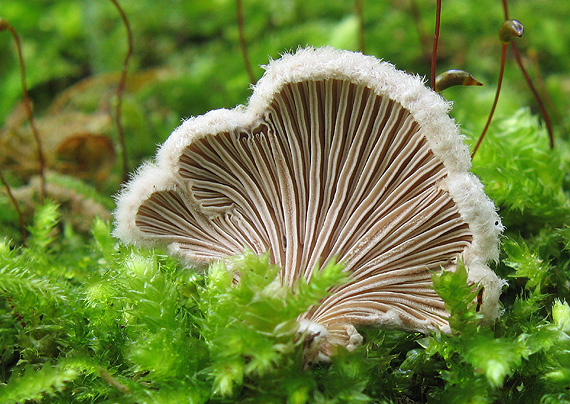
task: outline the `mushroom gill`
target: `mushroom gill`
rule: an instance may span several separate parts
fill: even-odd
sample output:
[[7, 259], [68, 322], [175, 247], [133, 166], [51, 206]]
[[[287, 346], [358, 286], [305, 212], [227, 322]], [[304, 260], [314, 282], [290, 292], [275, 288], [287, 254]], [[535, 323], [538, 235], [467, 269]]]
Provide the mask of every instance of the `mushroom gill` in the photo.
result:
[[185, 122], [160, 149], [157, 165], [146, 165], [118, 198], [116, 234], [126, 241], [167, 244], [173, 252], [193, 261], [209, 262], [241, 253], [246, 247], [259, 254], [270, 251], [273, 262], [282, 267], [282, 281], [289, 285], [336, 257], [351, 275], [349, 284], [331, 290], [331, 295], [300, 317], [301, 328], [314, 335], [325, 334], [315, 353], [321, 359], [329, 355], [335, 345], [353, 346], [361, 340], [354, 326], [373, 325], [426, 332], [436, 328], [449, 330], [444, 303], [432, 287], [431, 272], [445, 268], [453, 270], [459, 259], [465, 260], [470, 282], [483, 284], [485, 292], [481, 312], [491, 319], [497, 317], [501, 281], [485, 264], [497, 257], [500, 222], [478, 179], [469, 173], [469, 153], [448, 113], [446, 103], [417, 79], [371, 57], [327, 48], [302, 50], [271, 63], [245, 109], [217, 110]]

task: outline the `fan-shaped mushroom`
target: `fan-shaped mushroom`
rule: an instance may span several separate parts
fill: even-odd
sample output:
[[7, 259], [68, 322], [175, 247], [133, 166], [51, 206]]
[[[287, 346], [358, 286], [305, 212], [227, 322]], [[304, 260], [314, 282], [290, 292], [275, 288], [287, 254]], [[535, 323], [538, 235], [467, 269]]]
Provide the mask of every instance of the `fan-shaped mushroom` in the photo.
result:
[[463, 259], [469, 272], [469, 282], [482, 284], [484, 292], [480, 311], [491, 320], [499, 315], [498, 297], [503, 283], [486, 265], [498, 257], [498, 238], [502, 225], [479, 180], [470, 173], [469, 151], [448, 113], [449, 104], [421, 83], [421, 79], [396, 70], [392, 65], [361, 54], [324, 48], [299, 50], [270, 63], [255, 89], [247, 107], [216, 110], [188, 120], [175, 130], [158, 152], [157, 163], [143, 166], [117, 199], [115, 234], [125, 241], [140, 244], [167, 244], [170, 251], [192, 261], [212, 261], [242, 253], [245, 247], [259, 254], [270, 250], [273, 261], [282, 267], [282, 281], [290, 285], [303, 274], [309, 279], [314, 268], [336, 257], [352, 275], [349, 284], [331, 291], [331, 295], [299, 318], [300, 325], [320, 341], [314, 356], [327, 357], [333, 345], [355, 346], [361, 340], [354, 326], [373, 325], [424, 331], [435, 329], [450, 330], [443, 301], [433, 289], [430, 271], [455, 268], [458, 259]]

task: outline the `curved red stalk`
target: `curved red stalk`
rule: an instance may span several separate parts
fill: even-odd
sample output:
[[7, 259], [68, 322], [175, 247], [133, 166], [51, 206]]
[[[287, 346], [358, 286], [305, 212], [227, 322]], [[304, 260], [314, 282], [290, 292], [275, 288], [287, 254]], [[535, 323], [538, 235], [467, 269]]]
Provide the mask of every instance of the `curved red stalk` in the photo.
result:
[[[523, 64], [521, 56], [515, 43], [512, 43], [512, 48], [515, 59], [524, 76], [527, 83], [533, 94], [541, 112], [546, 125], [549, 137], [550, 148], [553, 149], [554, 147], [554, 138], [552, 126], [550, 118], [545, 106], [541, 98], [525, 68]], [[505, 21], [509, 19], [509, 15], [508, 6], [507, 0], [502, 0], [503, 8], [505, 17]]]
[[503, 79], [506, 60], [506, 55], [508, 44], [502, 43], [501, 61], [500, 70], [497, 88], [493, 104], [490, 112], [485, 126], [473, 151], [471, 157], [474, 157], [489, 127], [493, 117], [495, 109], [497, 105], [502, 84]]
[[41, 137], [37, 129], [28, 92], [26, 80], [26, 71], [25, 64], [21, 47], [21, 42], [17, 32], [8, 22], [4, 20], [5, 24], [5, 28], [9, 30], [13, 38], [16, 45], [20, 68], [21, 81], [22, 91], [23, 91], [24, 105], [28, 119], [36, 144], [39, 164], [40, 186], [40, 202], [42, 205], [46, 195], [46, 185], [45, 178], [46, 164]]
[[123, 63], [123, 67], [117, 91], [117, 102], [115, 110], [115, 119], [118, 132], [118, 137], [121, 149], [122, 159], [122, 176], [124, 181], [128, 179], [129, 168], [128, 167], [128, 155], [125, 138], [124, 131], [122, 124], [122, 101], [127, 78], [129, 61], [133, 53], [133, 40], [131, 28], [127, 17], [117, 0], [110, 0], [116, 8], [120, 15], [127, 32], [127, 41], [128, 49]]
[[3, 175], [2, 171], [0, 169], [0, 180], [3, 184], [8, 195], [17, 213], [19, 219], [23, 242], [27, 237], [27, 235], [24, 217], [19, 207], [18, 203], [12, 193], [10, 187], [8, 183]]
[[240, 45], [242, 54], [244, 61], [245, 67], [251, 84], [255, 84], [256, 82], [255, 76], [252, 69], [248, 55], [247, 44], [245, 37], [245, 32], [244, 27], [242, 5], [242, 0], [236, 0], [237, 17], [237, 21], [239, 34]]
[[521, 56], [514, 42], [512, 44], [512, 48], [515, 59], [524, 76], [528, 86], [531, 90], [540, 109], [548, 131], [550, 148], [553, 149], [554, 147], [554, 139], [553, 130], [550, 118], [545, 106], [539, 94], [526, 70], [524, 67]]
[[502, 0], [504, 13], [505, 19], [505, 20], [509, 20], [508, 4], [507, 0]]
[[439, 35], [440, 28], [441, 10], [441, 0], [437, 0], [436, 11], [436, 19], [434, 35], [433, 48], [431, 68], [431, 88], [435, 91], [436, 67], [437, 53], [438, 49]]

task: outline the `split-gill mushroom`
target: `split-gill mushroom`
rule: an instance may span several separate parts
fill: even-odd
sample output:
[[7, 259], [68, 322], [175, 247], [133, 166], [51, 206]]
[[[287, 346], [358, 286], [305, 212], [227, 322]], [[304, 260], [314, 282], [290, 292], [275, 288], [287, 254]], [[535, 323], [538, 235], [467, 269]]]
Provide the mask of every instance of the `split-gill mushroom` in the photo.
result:
[[117, 199], [115, 234], [126, 242], [149, 245], [166, 244], [171, 252], [194, 262], [209, 262], [240, 254], [247, 248], [259, 254], [269, 251], [273, 261], [282, 267], [282, 281], [289, 286], [302, 275], [310, 279], [312, 270], [336, 257], [351, 275], [350, 283], [332, 290], [330, 296], [299, 318], [300, 328], [318, 343], [313, 356], [326, 359], [336, 344], [352, 348], [362, 340], [354, 327], [372, 325], [426, 332], [437, 328], [449, 332], [445, 304], [434, 290], [430, 274], [443, 268], [453, 270], [462, 259], [468, 270], [470, 284], [483, 286], [481, 313], [491, 321], [499, 315], [498, 299], [503, 282], [486, 265], [498, 257], [498, 237], [502, 227], [492, 202], [487, 197], [479, 180], [471, 173], [469, 152], [453, 120], [448, 116], [449, 104], [423, 84], [420, 78], [398, 71], [390, 64], [362, 54], [328, 48], [308, 48], [272, 61], [254, 90], [247, 107], [216, 110], [184, 122], [159, 149], [156, 163], [144, 165]]

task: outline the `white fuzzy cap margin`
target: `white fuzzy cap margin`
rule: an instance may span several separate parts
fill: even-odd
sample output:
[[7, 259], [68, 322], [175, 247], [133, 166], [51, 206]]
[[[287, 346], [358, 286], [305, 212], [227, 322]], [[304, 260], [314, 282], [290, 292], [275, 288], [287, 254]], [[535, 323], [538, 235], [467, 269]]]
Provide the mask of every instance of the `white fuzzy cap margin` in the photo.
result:
[[138, 229], [135, 223], [138, 206], [155, 191], [175, 189], [189, 198], [189, 203], [193, 203], [177, 171], [177, 162], [185, 147], [198, 138], [211, 134], [243, 128], [252, 128], [264, 115], [273, 98], [288, 83], [310, 80], [334, 79], [345, 80], [368, 87], [378, 94], [387, 96], [407, 109], [419, 125], [434, 155], [442, 161], [449, 173], [448, 177], [438, 185], [448, 191], [457, 205], [461, 215], [469, 225], [473, 233], [473, 244], [465, 251], [464, 258], [472, 282], [481, 282], [489, 293], [497, 296], [485, 301], [495, 301], [494, 307], [483, 307], [491, 318], [497, 318], [499, 311], [496, 301], [503, 282], [487, 268], [486, 263], [498, 259], [498, 239], [502, 226], [493, 204], [484, 193], [482, 183], [470, 172], [471, 162], [468, 148], [454, 121], [448, 115], [451, 104], [427, 87], [419, 76], [414, 76], [398, 70], [392, 65], [370, 56], [326, 47], [301, 49], [293, 54], [284, 54], [280, 59], [269, 62], [265, 73], [256, 86], [247, 106], [239, 106], [231, 110], [223, 109], [211, 111], [201, 116], [190, 118], [174, 131], [157, 153], [156, 163], [147, 163], [140, 168], [116, 198], [117, 205], [114, 235], [126, 242], [141, 245], [150, 245], [156, 242]]

